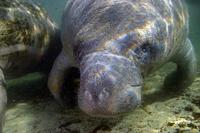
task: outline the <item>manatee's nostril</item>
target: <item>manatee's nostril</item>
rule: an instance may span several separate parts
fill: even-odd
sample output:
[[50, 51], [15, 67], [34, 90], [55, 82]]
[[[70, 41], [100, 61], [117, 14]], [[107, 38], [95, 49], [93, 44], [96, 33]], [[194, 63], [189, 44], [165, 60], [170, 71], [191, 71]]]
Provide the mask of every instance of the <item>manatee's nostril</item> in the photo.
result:
[[81, 110], [87, 114], [89, 115], [90, 114], [95, 110], [93, 109], [95, 105], [94, 102], [92, 95], [89, 90], [86, 89], [83, 93], [79, 93], [78, 102], [78, 104]]
[[106, 100], [109, 96], [109, 92], [104, 88], [101, 92], [98, 97], [100, 101]]
[[92, 101], [92, 96], [90, 92], [86, 90], [85, 93], [85, 97], [90, 101]]

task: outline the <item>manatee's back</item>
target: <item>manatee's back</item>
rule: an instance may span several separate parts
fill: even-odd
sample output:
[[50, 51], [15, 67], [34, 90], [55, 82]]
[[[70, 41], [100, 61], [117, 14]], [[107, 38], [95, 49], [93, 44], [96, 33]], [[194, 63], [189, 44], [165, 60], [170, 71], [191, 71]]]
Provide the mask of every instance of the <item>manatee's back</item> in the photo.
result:
[[[187, 30], [188, 17], [187, 12], [182, 0], [160, 0], [158, 1], [146, 0], [84, 0], [70, 0], [66, 7], [65, 13], [63, 17], [63, 34], [65, 41], [63, 42], [68, 42], [73, 47], [76, 57], [79, 59], [86, 54], [100, 50], [108, 49], [107, 45], [110, 40], [114, 40], [125, 34], [132, 32], [138, 31], [139, 37], [140, 42], [136, 42], [138, 46], [143, 44], [146, 41], [159, 41], [160, 44], [164, 45], [165, 56], [171, 57], [175, 52], [185, 40], [188, 31]], [[131, 43], [123, 47], [120, 51], [127, 51], [127, 49], [134, 48]], [[153, 33], [147, 34], [142, 34], [151, 27], [154, 26]]]
[[27, 70], [27, 67], [32, 67], [36, 66], [42, 56], [49, 47], [50, 43], [55, 36], [56, 29], [55, 25], [49, 18], [43, 9], [30, 1], [24, 0], [5, 0], [0, 2], [0, 66], [11, 73], [15, 72], [19, 69], [23, 71]]
[[[66, 42], [72, 46], [74, 50], [75, 54], [78, 59], [82, 57], [83, 55], [91, 52], [95, 52], [98, 49], [103, 49], [107, 41], [117, 38], [121, 35], [130, 31], [137, 27], [141, 27], [145, 25], [146, 21], [154, 20], [152, 14], [147, 15], [146, 16], [147, 12], [140, 12], [143, 7], [141, 1], [137, 0], [132, 1], [130, 0], [90, 0], [69, 0], [67, 4], [63, 18], [62, 24], [63, 36], [64, 43]], [[64, 48], [68, 44], [64, 44]]]
[[172, 55], [176, 53], [177, 49], [178, 51], [181, 47], [181, 45], [184, 45], [188, 35], [189, 30], [188, 26], [189, 22], [188, 10], [187, 9], [186, 4], [184, 0], [162, 0], [158, 1], [152, 1], [152, 3], [156, 9], [162, 17], [167, 26], [166, 29], [167, 33], [168, 33], [166, 37], [165, 37], [167, 42], [169, 42], [166, 51], [166, 56], [174, 56]]

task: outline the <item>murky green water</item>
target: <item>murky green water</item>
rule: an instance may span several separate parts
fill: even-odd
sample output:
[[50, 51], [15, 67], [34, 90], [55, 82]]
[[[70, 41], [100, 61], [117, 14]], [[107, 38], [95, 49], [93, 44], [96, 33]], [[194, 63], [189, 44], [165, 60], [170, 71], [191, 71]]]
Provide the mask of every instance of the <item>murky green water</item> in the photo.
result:
[[198, 59], [199, 62], [200, 58], [200, 22], [199, 24], [200, 20], [200, 1], [196, 0], [187, 0], [189, 10], [190, 18], [190, 37], [194, 46], [196, 51], [196, 55]]
[[[166, 73], [172, 69], [170, 66], [151, 75], [147, 82], [143, 93], [144, 99], [142, 106], [133, 113], [126, 117], [108, 121], [104, 119], [99, 119], [91, 118], [82, 113], [76, 107], [62, 110], [50, 95], [46, 87], [46, 76], [36, 73], [27, 75], [21, 78], [8, 81], [7, 85], [8, 89], [8, 96], [9, 102], [4, 131], [6, 133], [148, 133], [200, 133], [200, 79], [200, 67], [198, 70], [199, 73], [197, 78], [191, 87], [187, 91], [182, 94], [175, 94], [171, 92], [160, 91], [160, 87]], [[200, 66], [200, 0], [187, 0], [190, 16], [190, 37], [195, 48], [197, 58]], [[66, 1], [67, 0], [33, 0], [46, 9], [49, 14], [59, 25], [61, 17]]]
[[32, 0], [37, 3], [46, 9], [50, 16], [59, 24], [61, 19], [63, 8], [64, 10], [65, 5], [67, 0]]

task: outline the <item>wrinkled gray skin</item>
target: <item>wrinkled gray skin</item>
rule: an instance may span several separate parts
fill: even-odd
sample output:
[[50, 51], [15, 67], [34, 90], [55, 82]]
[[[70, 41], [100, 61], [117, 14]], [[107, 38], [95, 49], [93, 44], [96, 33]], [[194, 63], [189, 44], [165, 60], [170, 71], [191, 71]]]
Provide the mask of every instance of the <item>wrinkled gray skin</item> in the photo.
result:
[[55, 62], [50, 75], [48, 85], [55, 98], [62, 104], [62, 100], [60, 95], [64, 80], [64, 71], [75, 66], [80, 68], [80, 87], [78, 93], [78, 103], [80, 108], [89, 115], [94, 116], [106, 117], [125, 113], [131, 111], [141, 103], [141, 91], [143, 84], [143, 80], [149, 73], [153, 72], [166, 63], [173, 62], [177, 64], [177, 70], [167, 76], [164, 84], [165, 87], [175, 87], [180, 90], [187, 87], [191, 84], [195, 77], [196, 67], [196, 61], [193, 47], [188, 37], [188, 14], [183, 0], [68, 0], [62, 20], [62, 37], [63, 49]]
[[55, 25], [50, 19], [45, 12], [45, 11], [30, 1], [28, 0], [5, 0], [0, 2], [0, 132], [2, 132], [2, 128], [6, 106], [7, 100], [5, 84], [6, 83], [5, 79], [15, 78], [23, 75], [27, 73], [37, 71], [48, 72], [52, 66], [53, 62], [60, 51], [59, 50], [59, 42], [61, 46], [60, 38], [59, 36], [59, 32]]

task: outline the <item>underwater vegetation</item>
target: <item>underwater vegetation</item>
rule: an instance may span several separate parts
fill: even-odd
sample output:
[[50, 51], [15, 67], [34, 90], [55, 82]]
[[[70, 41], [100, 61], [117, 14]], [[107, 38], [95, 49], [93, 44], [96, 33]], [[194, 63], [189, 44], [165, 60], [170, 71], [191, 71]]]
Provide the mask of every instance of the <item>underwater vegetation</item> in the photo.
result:
[[[8, 102], [8, 108], [6, 113], [4, 131], [6, 133], [148, 133], [146, 132], [155, 133], [200, 133], [200, 66], [197, 67], [197, 76], [192, 85], [186, 89], [181, 91], [177, 88], [172, 89], [168, 88], [163, 89], [162, 85], [163, 85], [166, 76], [177, 67], [173, 64], [166, 64], [164, 67], [151, 74], [143, 81], [144, 83], [141, 95], [142, 97], [141, 104], [133, 112], [114, 118], [99, 118], [91, 117], [82, 112], [76, 104], [78, 99], [77, 96], [79, 81], [73, 80], [80, 76], [77, 70], [70, 70], [71, 72], [65, 80], [72, 82], [64, 85], [69, 87], [63, 100], [67, 101], [64, 110], [52, 97], [46, 86], [47, 79], [47, 75], [39, 73], [32, 73], [20, 78], [8, 80], [7, 84]], [[192, 2], [187, 1], [189, 4], [189, 10], [191, 22], [190, 29], [190, 37], [195, 48], [196, 54], [199, 61], [199, 47], [198, 43], [200, 39], [197, 34], [200, 32], [197, 20], [199, 8], [197, 8], [198, 2], [190, 1]], [[58, 1], [59, 5], [54, 1], [47, 2], [44, 0], [40, 1], [48, 11], [51, 12], [54, 19], [60, 19], [61, 13], [64, 7], [61, 1]], [[104, 54], [97, 58], [104, 57], [102, 60], [109, 58], [110, 62], [105, 62], [105, 64], [115, 63], [118, 59], [113, 61]], [[148, 62], [148, 55], [144, 58], [140, 58], [144, 63]], [[114, 45], [125, 40], [118, 40], [113, 42]], [[155, 45], [151, 46], [145, 51], [151, 51], [152, 46], [155, 49]], [[51, 8], [50, 5], [57, 6], [61, 8]], [[150, 45], [149, 41], [143, 46], [145, 47]], [[137, 48], [136, 53], [143, 55]], [[163, 47], [156, 47], [158, 51]], [[89, 64], [94, 63], [90, 60], [88, 60]], [[88, 74], [82, 79], [87, 79]], [[92, 111], [87, 114], [91, 115]], [[85, 35], [83, 31], [81, 35]], [[116, 66], [115, 69], [120, 70]], [[104, 90], [102, 94], [106, 94]], [[130, 78], [126, 77], [129, 73], [123, 77]], [[83, 111], [88, 111], [87, 108]], [[50, 4], [51, 2], [56, 4]], [[59, 20], [55, 20], [57, 21], [59, 24]], [[98, 111], [97, 113], [103, 113]], [[106, 74], [111, 74], [108, 72]]]

